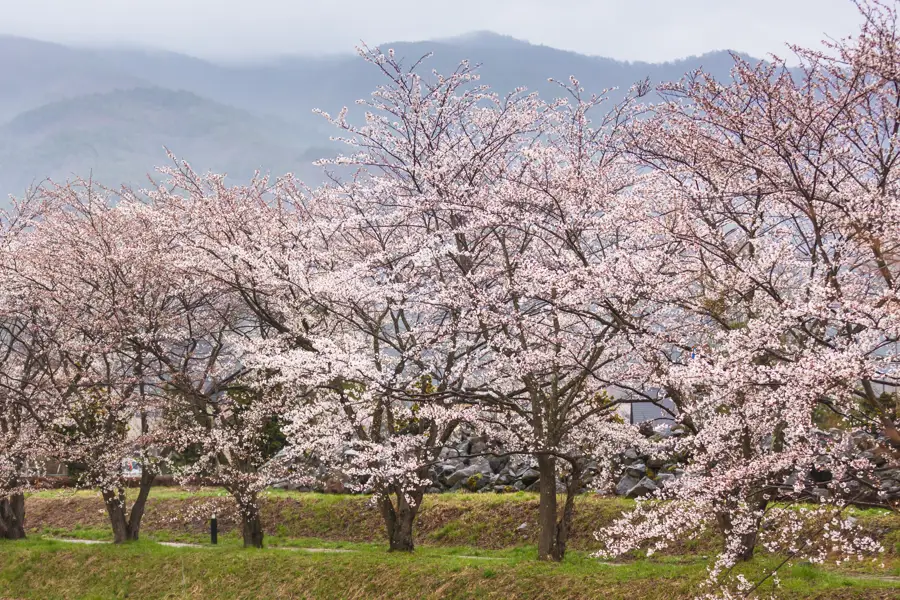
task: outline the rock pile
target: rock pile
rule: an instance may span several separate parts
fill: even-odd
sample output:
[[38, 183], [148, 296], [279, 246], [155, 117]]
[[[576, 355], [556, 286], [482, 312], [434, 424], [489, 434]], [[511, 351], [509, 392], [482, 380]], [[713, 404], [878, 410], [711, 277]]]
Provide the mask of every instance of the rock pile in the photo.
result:
[[[526, 455], [508, 455], [482, 437], [464, 435], [456, 444], [443, 450], [437, 463], [430, 468], [429, 478], [433, 481], [428, 493], [452, 492], [464, 490], [471, 492], [496, 492], [537, 491], [540, 477], [534, 458]], [[683, 465], [676, 457], [664, 460], [634, 449], [628, 449], [612, 458], [610, 469], [602, 470], [596, 462], [588, 462], [585, 466], [582, 491], [599, 490], [630, 498], [644, 497], [684, 474]], [[859, 501], [874, 502], [900, 499], [900, 469], [884, 453], [885, 441], [871, 434], [859, 433], [853, 438], [859, 456], [870, 460], [876, 465], [875, 480], [885, 494], [881, 497], [875, 489], [866, 492], [866, 483], [848, 482], [848, 492], [856, 495]], [[784, 486], [792, 486], [798, 477], [813, 483], [807, 496], [812, 501], [829, 498], [831, 493], [826, 485], [832, 476], [826, 472], [801, 473], [795, 472], [785, 479]], [[345, 492], [347, 479], [342, 473], [320, 472], [317, 479], [323, 483], [316, 490], [337, 493]], [[685, 431], [676, 426], [671, 429], [653, 431], [648, 429], [643, 433], [654, 439], [678, 437], [685, 435]], [[557, 481], [558, 492], [565, 492], [564, 482]], [[307, 489], [285, 484], [280, 486], [295, 489]], [[822, 432], [823, 436], [834, 432]]]
[[[534, 491], [538, 489], [539, 475], [534, 458], [527, 456], [484, 456], [490, 445], [482, 438], [474, 437], [461, 440], [454, 448], [443, 450], [439, 463], [432, 468], [430, 476], [433, 482], [430, 493], [464, 490], [475, 492], [486, 491], [501, 492]], [[619, 495], [633, 498], [646, 495], [683, 473], [677, 462], [657, 459], [630, 448], [612, 459], [612, 472], [621, 474], [616, 480], [602, 481], [602, 471], [597, 463], [592, 461], [585, 465], [582, 490], [595, 489], [609, 489]], [[561, 492], [565, 490], [563, 481], [557, 481], [557, 489]], [[683, 433], [676, 429], [664, 435], [677, 436]]]
[[446, 448], [441, 452], [440, 462], [431, 468], [430, 476], [433, 485], [428, 491], [432, 493], [463, 490], [475, 492], [484, 491], [502, 492], [529, 491], [536, 490], [539, 479], [539, 474], [532, 459], [526, 456], [506, 455], [495, 449], [498, 454], [488, 454], [488, 442], [482, 437], [463, 438], [454, 448]]

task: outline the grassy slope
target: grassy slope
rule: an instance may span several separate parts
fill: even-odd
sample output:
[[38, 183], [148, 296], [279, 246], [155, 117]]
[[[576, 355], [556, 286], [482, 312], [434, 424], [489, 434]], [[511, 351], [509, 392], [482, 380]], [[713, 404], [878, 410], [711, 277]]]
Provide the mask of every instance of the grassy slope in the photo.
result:
[[[535, 493], [512, 494], [447, 494], [426, 497], [417, 522], [418, 543], [436, 545], [463, 545], [498, 549], [535, 541], [538, 500]], [[363, 496], [312, 494], [272, 491], [263, 499], [263, 518], [267, 535], [283, 538], [315, 538], [332, 541], [379, 542], [383, 539], [383, 524], [378, 510]], [[54, 492], [40, 492], [29, 497], [26, 504], [26, 526], [31, 532], [72, 530], [78, 525], [83, 529], [107, 529], [106, 516], [98, 495], [91, 492]], [[182, 517], [190, 510], [186, 507], [204, 505], [212, 498], [221, 497], [221, 492], [210, 489], [191, 494], [174, 489], [155, 488], [150, 500], [142, 529], [162, 539], [192, 541], [205, 533], [207, 524], [201, 521], [189, 523]], [[621, 499], [583, 497], [579, 502], [572, 547], [587, 550], [597, 548], [592, 533], [599, 524], [607, 523], [632, 503]], [[220, 518], [220, 531], [227, 533], [236, 529], [236, 522]], [[527, 524], [523, 530], [518, 529], [523, 522]]]
[[[385, 553], [379, 516], [361, 497], [274, 492], [263, 503], [270, 546], [339, 547], [353, 552], [324, 554], [279, 550], [247, 551], [240, 549], [237, 531], [225, 520], [219, 548], [166, 548], [146, 541], [125, 547], [77, 546], [39, 539], [44, 534], [109, 540], [110, 536], [99, 499], [92, 493], [43, 492], [27, 498], [29, 542], [0, 543], [0, 598], [393, 598], [690, 598], [705, 576], [706, 558], [719, 544], [713, 537], [674, 547], [669, 554], [649, 560], [640, 558], [615, 565], [602, 564], [586, 555], [595, 545], [590, 533], [631, 504], [626, 500], [585, 496], [578, 500], [579, 523], [569, 556], [561, 566], [536, 562], [533, 541], [537, 502], [536, 495], [446, 494], [427, 498], [419, 525], [419, 548], [414, 557]], [[796, 565], [782, 572], [783, 587], [777, 596], [795, 598], [896, 598], [900, 589], [900, 520], [895, 516], [860, 510], [855, 515], [886, 542], [885, 569], [874, 569], [871, 563], [850, 563], [843, 572]], [[144, 540], [206, 541], [205, 524], [184, 522], [185, 507], [215, 498], [220, 492], [210, 490], [194, 493], [159, 488], [154, 491], [144, 526]], [[759, 557], [749, 568], [748, 578], [774, 563], [775, 557]]]
[[[426, 496], [416, 526], [418, 544], [442, 546], [468, 546], [486, 549], [503, 549], [536, 542], [538, 501], [537, 494], [520, 492], [515, 494], [443, 494]], [[377, 509], [370, 505], [366, 496], [334, 495], [272, 491], [263, 500], [263, 519], [267, 536], [283, 539], [312, 538], [337, 542], [383, 542], [383, 524]], [[99, 495], [88, 491], [76, 492], [47, 491], [31, 495], [26, 502], [26, 527], [31, 532], [71, 532], [76, 528], [93, 531], [98, 539], [112, 539]], [[154, 488], [142, 527], [142, 532], [160, 540], [185, 541], [205, 541], [208, 524], [202, 520], [190, 522], [185, 517], [192, 507], [208, 506], [211, 499], [228, 500], [220, 490], [185, 491], [175, 488]], [[569, 547], [590, 552], [599, 548], [592, 534], [634, 504], [630, 499], [583, 495], [576, 500], [576, 516]], [[900, 516], [875, 510], [855, 511], [851, 513], [885, 545], [889, 558], [900, 557]], [[717, 550], [719, 542], [711, 535], [702, 539], [679, 543], [672, 548], [673, 553], [709, 553]], [[222, 533], [234, 532], [237, 524], [220, 516], [219, 525]], [[199, 510], [202, 516], [211, 509]]]
[[[623, 598], [672, 599], [692, 597], [705, 574], [704, 562], [696, 560], [637, 561], [622, 565], [602, 565], [576, 552], [560, 566], [532, 561], [530, 549], [491, 552], [487, 557], [471, 558], [436, 548], [421, 549], [413, 556], [393, 554], [368, 546], [355, 546], [352, 552], [337, 554], [308, 553], [271, 549], [256, 551], [225, 546], [221, 548], [167, 548], [143, 541], [123, 547], [103, 546], [74, 546], [56, 542], [34, 540], [26, 542], [0, 542], [0, 597], [31, 598], [202, 598], [206, 599], [275, 598], [390, 598], [394, 600], [426, 598]], [[884, 599], [897, 597], [897, 582], [835, 574], [807, 567], [786, 569], [779, 598], [835, 598]], [[747, 576], [758, 574], [766, 561], [756, 561]]]

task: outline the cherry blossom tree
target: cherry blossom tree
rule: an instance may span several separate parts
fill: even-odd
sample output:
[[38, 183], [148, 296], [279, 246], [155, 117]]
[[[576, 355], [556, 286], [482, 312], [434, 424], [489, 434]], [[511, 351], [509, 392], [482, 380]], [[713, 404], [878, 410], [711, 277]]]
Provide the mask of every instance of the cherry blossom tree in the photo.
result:
[[[148, 492], [155, 476], [149, 418], [154, 403], [148, 388], [153, 383], [144, 376], [142, 358], [131, 341], [142, 334], [138, 311], [157, 289], [152, 262], [163, 258], [156, 247], [149, 246], [138, 221], [129, 217], [129, 205], [115, 206], [111, 195], [82, 180], [68, 185], [48, 185], [37, 192], [47, 208], [42, 218], [10, 248], [20, 314], [31, 315], [30, 340], [33, 352], [40, 357], [41, 385], [34, 395], [43, 406], [40, 435], [46, 439], [56, 458], [74, 468], [80, 485], [100, 488], [117, 542], [137, 539]], [[126, 502], [122, 460], [138, 456], [143, 467], [138, 495], [129, 512]]]
[[340, 241], [350, 252], [346, 263], [331, 271], [356, 285], [357, 292], [346, 300], [332, 296], [330, 308], [361, 337], [355, 336], [362, 348], [350, 351], [351, 356], [366, 352], [371, 361], [364, 369], [358, 360], [346, 378], [362, 385], [361, 399], [372, 403], [365, 417], [381, 429], [372, 440], [381, 446], [376, 455], [401, 454], [407, 464], [391, 459], [395, 472], [368, 480], [381, 503], [394, 549], [412, 549], [412, 524], [428, 481], [427, 472], [459, 423], [470, 422], [483, 398], [477, 383], [490, 376], [492, 347], [477, 294], [496, 284], [499, 273], [490, 262], [497, 248], [492, 225], [478, 209], [502, 180], [515, 151], [541, 131], [541, 105], [536, 97], [517, 91], [503, 98], [478, 85], [475, 70], [465, 62], [449, 76], [419, 74], [419, 62], [407, 69], [391, 55], [363, 48], [360, 54], [384, 74], [387, 82], [367, 102], [366, 125], [358, 127], [347, 121], [346, 110], [331, 121], [346, 132], [345, 141], [358, 152], [322, 164], [359, 166], [363, 171], [351, 183], [339, 183], [328, 204], [345, 206], [344, 212], [328, 220], [339, 225]]
[[181, 481], [222, 485], [235, 499], [241, 516], [244, 546], [262, 547], [264, 535], [259, 496], [267, 487], [287, 479], [302, 483], [307, 481], [287, 459], [284, 430], [289, 409], [302, 399], [304, 393], [288, 394], [268, 370], [252, 368], [247, 354], [276, 336], [291, 339], [291, 343], [309, 346], [304, 323], [294, 323], [276, 299], [279, 285], [263, 268], [270, 257], [283, 257], [294, 233], [288, 229], [293, 217], [282, 202], [289, 189], [298, 193], [291, 177], [271, 187], [267, 178], [257, 177], [247, 186], [229, 186], [220, 174], [198, 175], [188, 164], [172, 158], [174, 166], [162, 169], [163, 181], [141, 194], [156, 210], [156, 228], [171, 232], [175, 240], [169, 266], [188, 287], [182, 289], [182, 321], [177, 331], [147, 347], [156, 360], [165, 388], [163, 405], [165, 446], [172, 451], [168, 461]]
[[[605, 392], [624, 372], [627, 343], [617, 334], [627, 329], [623, 315], [636, 315], [633, 299], [623, 292], [624, 304], [610, 294], [602, 308], [579, 286], [583, 278], [607, 274], [618, 234], [613, 225], [628, 210], [624, 192], [634, 173], [608, 139], [625, 114], [623, 107], [592, 130], [587, 114], [601, 99], [582, 100], [575, 81], [571, 109], [565, 102], [545, 103], [519, 90], [503, 98], [476, 84], [476, 74], [465, 62], [452, 76], [423, 76], [376, 50], [360, 53], [384, 73], [388, 82], [374, 93], [364, 127], [351, 124], [345, 110], [331, 121], [348, 133], [343, 140], [358, 151], [322, 164], [361, 167], [355, 179], [324, 193], [326, 208], [347, 207], [327, 221], [325, 254], [330, 261], [341, 254], [339, 242], [346, 240], [352, 253], [346, 265], [330, 266], [324, 284], [309, 296], [328, 303], [327, 311], [365, 337], [335, 349], [333, 334], [308, 354], [327, 363], [309, 368], [300, 380], [347, 363], [356, 374], [341, 377], [363, 385], [357, 395], [340, 401], [357, 406], [391, 396], [417, 401], [414, 408], [447, 411], [446, 397], [475, 408], [481, 428], [506, 441], [506, 452], [536, 455], [542, 473], [540, 557], [562, 559], [588, 449], [605, 456], [635, 434], [612, 419], [616, 403]], [[570, 463], [568, 495], [561, 519], [556, 504], [557, 457]], [[361, 359], [367, 336], [375, 353], [368, 368]], [[422, 375], [435, 386], [428, 394], [417, 392]], [[446, 441], [447, 435], [426, 438], [435, 451], [434, 439]], [[417, 502], [427, 482], [418, 483]], [[338, 362], [332, 349], [348, 356]], [[324, 418], [319, 412], [305, 421]]]
[[[45, 333], [39, 331], [34, 320], [20, 312], [11, 287], [6, 287], [3, 301], [5, 314], [0, 325], [0, 337], [3, 341], [3, 348], [0, 413], [0, 492], [0, 538], [17, 539], [24, 537], [24, 493], [32, 488], [33, 478], [42, 475], [46, 461], [58, 455], [55, 440], [45, 432], [55, 418], [54, 406], [45, 393], [49, 374], [46, 347], [43, 343]], [[12, 278], [4, 277], [4, 285], [15, 286]]]
[[[301, 330], [309, 344], [297, 345], [296, 334], [280, 335], [261, 348], [249, 360], [257, 370], [275, 373], [287, 392], [310, 398], [290, 412], [289, 451], [295, 461], [313, 455], [324, 470], [342, 473], [351, 489], [372, 492], [385, 520], [391, 550], [412, 551], [414, 523], [425, 490], [429, 485], [428, 471], [459, 424], [472, 420], [472, 410], [460, 406], [451, 393], [465, 378], [472, 349], [483, 343], [478, 335], [469, 336], [458, 328], [458, 317], [428, 305], [441, 290], [424, 278], [430, 265], [409, 256], [420, 250], [411, 244], [422, 233], [383, 210], [388, 197], [373, 195], [368, 188], [321, 191], [305, 206], [318, 217], [307, 225], [298, 222], [292, 233], [299, 239], [317, 240], [313, 248], [279, 255], [276, 263], [259, 269], [281, 284], [278, 297], [295, 324], [319, 323]], [[308, 299], [298, 307], [296, 298]]]
[[[291, 411], [289, 456], [300, 461], [313, 455], [322, 466], [345, 473], [352, 488], [373, 492], [385, 519], [391, 549], [413, 549], [413, 524], [425, 489], [429, 469], [459, 423], [469, 417], [449, 390], [459, 389], [470, 367], [467, 357], [483, 344], [482, 333], [461, 330], [460, 318], [439, 301], [452, 290], [435, 273], [435, 261], [428, 257], [439, 236], [453, 236], [426, 203], [400, 202], [410, 183], [366, 177], [305, 195], [288, 177], [276, 183], [270, 201], [261, 200], [266, 185], [243, 191], [222, 188], [181, 168], [176, 175], [178, 189], [195, 198], [192, 205], [206, 211], [209, 235], [197, 243], [203, 265], [245, 301], [266, 331], [255, 351], [244, 357], [255, 373], [273, 374], [288, 395], [307, 399]], [[465, 176], [477, 179], [479, 166], [500, 155], [501, 146], [516, 130], [531, 126], [517, 112], [480, 110], [478, 123], [469, 115], [480, 101], [502, 101], [479, 90], [461, 98], [451, 93], [473, 79], [466, 65], [449, 79], [429, 84], [373, 53], [365, 55], [394, 79], [372, 97], [378, 111], [406, 111], [403, 117], [430, 150], [385, 138], [380, 117], [370, 116], [375, 125], [352, 129], [341, 116], [336, 122], [372, 144], [391, 143], [397, 152], [415, 153], [408, 164], [423, 160], [472, 171], [457, 173], [457, 186]], [[448, 138], [443, 129], [474, 126], [466, 152], [472, 156], [466, 165], [453, 166], [454, 148], [437, 148]], [[410, 167], [411, 177], [435, 176], [437, 172]], [[367, 159], [359, 155], [335, 161], [344, 165]], [[415, 111], [420, 111], [430, 124], [415, 122]]]
[[21, 372], [24, 376], [28, 376], [27, 360], [21, 360], [17, 340], [27, 326], [17, 319], [13, 318], [5, 321], [1, 329], [4, 346], [2, 371], [4, 375], [3, 388], [10, 390], [4, 393], [0, 402], [0, 538], [17, 539], [25, 537], [24, 522], [25, 507], [23, 490], [27, 487], [27, 464], [34, 461], [35, 435], [32, 421], [19, 396], [19, 378], [14, 374]]
[[[647, 212], [643, 198], [630, 193], [639, 176], [635, 165], [620, 149], [616, 140], [629, 119], [631, 103], [646, 90], [638, 85], [623, 104], [607, 110], [603, 95], [584, 98], [578, 81], [572, 78], [561, 100], [547, 105], [542, 139], [520, 150], [509, 176], [486, 196], [477, 220], [492, 223], [491, 234], [496, 241], [494, 269], [498, 283], [473, 298], [491, 345], [490, 371], [483, 381], [485, 422], [509, 447], [536, 455], [540, 476], [539, 559], [563, 560], [574, 513], [574, 496], [582, 487], [581, 475], [588, 459], [607, 461], [628, 445], [640, 444], [636, 429], [622, 423], [615, 409], [639, 389], [645, 376], [639, 365], [630, 359], [634, 334], [655, 305], [644, 303], [628, 274], [632, 271], [659, 271], [660, 265], [642, 259], [647, 241], [638, 216]], [[561, 517], [557, 508], [557, 460], [566, 463], [566, 498]]]
[[[247, 371], [241, 362], [241, 343], [259, 328], [257, 320], [232, 290], [193, 265], [190, 238], [205, 231], [194, 227], [189, 213], [173, 213], [174, 202], [162, 203], [126, 189], [114, 194], [82, 184], [48, 188], [45, 194], [55, 208], [19, 250], [28, 259], [21, 273], [29, 281], [35, 304], [66, 332], [52, 347], [61, 376], [54, 381], [58, 415], [49, 430], [58, 438], [61, 456], [81, 469], [80, 484], [101, 488], [118, 542], [136, 538], [150, 488], [161, 461], [171, 466], [183, 481], [207, 481], [224, 486], [234, 497], [242, 514], [245, 546], [262, 546], [263, 533], [256, 495], [274, 481], [269, 460], [278, 449], [277, 417], [283, 413], [282, 395], [266, 392], [257, 378], [252, 387], [242, 377]], [[128, 515], [121, 469], [122, 459], [137, 455], [143, 468], [138, 496]]]
[[[798, 74], [777, 57], [767, 64], [751, 65], [737, 58], [732, 81], [723, 84], [701, 72], [661, 89], [663, 101], [632, 129], [631, 150], [656, 172], [643, 189], [659, 213], [648, 224], [673, 242], [670, 282], [652, 292], [670, 317], [645, 336], [641, 359], [655, 366], [659, 386], [678, 408], [678, 419], [692, 434], [671, 444], [671, 449], [690, 456], [685, 475], [656, 495], [672, 501], [642, 505], [604, 534], [609, 552], [617, 555], [651, 539], [655, 548], [664, 547], [675, 530], [694, 534], [716, 523], [726, 543], [712, 571], [714, 577], [751, 557], [758, 541], [771, 550], [821, 561], [831, 552], [856, 555], [878, 550], [878, 544], [854, 531], [842, 508], [879, 486], [875, 465], [854, 451], [854, 433], [876, 427], [883, 432], [889, 462], [896, 462], [896, 285], [894, 260], [897, 219], [894, 158], [897, 151], [896, 11], [880, 2], [861, 2], [865, 24], [857, 37], [827, 45], [823, 52], [793, 48], [802, 65]], [[799, 514], [785, 512], [772, 503], [808, 498], [813, 487], [828, 490], [818, 498], [829, 505], [816, 512], [825, 528], [790, 525], [762, 527]], [[824, 410], [841, 426], [824, 434], [817, 425]], [[813, 482], [812, 475], [825, 472], [831, 481]]]
[[24, 492], [29, 486], [29, 477], [40, 471], [40, 461], [49, 454], [40, 432], [40, 425], [47, 418], [37, 394], [43, 374], [41, 356], [33, 342], [34, 323], [31, 315], [21, 311], [16, 299], [17, 287], [12, 266], [14, 254], [10, 253], [10, 245], [40, 217], [43, 208], [32, 194], [21, 201], [15, 201], [12, 211], [2, 213], [0, 235], [0, 293], [2, 297], [0, 301], [0, 379], [0, 538], [17, 539], [25, 537], [24, 522]]
[[[343, 331], [339, 359], [330, 352], [319, 353], [339, 375], [340, 389], [331, 391], [333, 406], [328, 412], [351, 417], [343, 428], [354, 441], [344, 467], [365, 479], [365, 488], [374, 492], [385, 520], [392, 550], [413, 549], [413, 526], [424, 492], [430, 483], [428, 473], [460, 424], [473, 422], [475, 401], [464, 394], [473, 379], [483, 377], [486, 335], [475, 319], [472, 305], [461, 304], [460, 285], [480, 285], [479, 265], [488, 246], [484, 229], [466, 222], [469, 202], [477, 203], [521, 137], [536, 132], [537, 99], [517, 92], [503, 98], [478, 85], [475, 70], [464, 62], [450, 76], [419, 74], [420, 62], [406, 68], [389, 53], [361, 48], [360, 55], [383, 73], [385, 81], [368, 100], [365, 126], [348, 123], [346, 109], [336, 118], [325, 116], [346, 133], [344, 139], [356, 152], [321, 164], [358, 166], [363, 170], [350, 182], [336, 181], [333, 188], [320, 191], [318, 219], [330, 243], [320, 246], [333, 261], [311, 280], [318, 300], [335, 319], [334, 328]], [[308, 421], [310, 416], [300, 413], [296, 422]]]
[[[242, 522], [244, 546], [262, 547], [264, 535], [258, 496], [266, 488], [285, 477], [275, 459], [285, 440], [280, 428], [288, 399], [259, 375], [250, 380], [244, 361], [245, 345], [266, 336], [273, 322], [242, 296], [241, 280], [229, 280], [230, 258], [217, 260], [233, 248], [226, 235], [263, 222], [251, 219], [251, 210], [238, 211], [237, 198], [246, 199], [266, 186], [258, 180], [248, 187], [227, 187], [220, 176], [199, 177], [186, 163], [175, 167], [164, 172], [166, 179], [149, 190], [124, 192], [121, 207], [127, 209], [157, 246], [151, 253], [157, 262], [146, 270], [156, 278], [156, 287], [140, 310], [140, 333], [129, 340], [142, 359], [142, 370], [152, 380], [157, 429], [154, 440], [166, 463], [181, 482], [222, 485], [235, 499]], [[272, 216], [258, 211], [252, 216], [260, 218]]]

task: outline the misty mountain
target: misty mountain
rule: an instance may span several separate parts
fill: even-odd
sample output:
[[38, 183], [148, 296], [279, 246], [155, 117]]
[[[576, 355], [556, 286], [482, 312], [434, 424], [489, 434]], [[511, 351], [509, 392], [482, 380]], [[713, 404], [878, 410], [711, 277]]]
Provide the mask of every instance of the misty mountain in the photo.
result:
[[[315, 158], [335, 154], [335, 146], [327, 140], [333, 128], [311, 111], [316, 107], [334, 113], [371, 93], [384, 77], [354, 54], [319, 57], [283, 57], [250, 64], [217, 64], [172, 52], [123, 49], [88, 49], [0, 36], [0, 195], [21, 194], [29, 184], [50, 177], [60, 181], [78, 174], [115, 186], [123, 182], [141, 185], [155, 166], [166, 162], [163, 145], [201, 169], [224, 171], [237, 180], [246, 180], [257, 167], [275, 174], [290, 171], [315, 182], [319, 171], [310, 164]], [[424, 70], [452, 71], [463, 58], [480, 65], [481, 80], [502, 93], [522, 85], [549, 98], [559, 94], [558, 86], [547, 81], [550, 77], [565, 81], [574, 74], [590, 93], [618, 86], [617, 98], [634, 83], [648, 77], [655, 83], [672, 80], [701, 67], [719, 77], [726, 77], [734, 61], [726, 51], [660, 64], [619, 61], [559, 50], [488, 32], [479, 32], [443, 40], [383, 44], [409, 65], [428, 53], [434, 54], [422, 64]]]
[[[255, 112], [275, 115], [285, 119], [312, 122], [311, 110], [316, 107], [333, 113], [370, 93], [384, 78], [377, 70], [354, 55], [322, 57], [286, 57], [263, 63], [223, 66], [170, 53], [151, 53], [136, 51], [98, 51], [95, 55], [98, 61], [117, 71], [132, 73], [163, 87], [185, 90]], [[588, 92], [599, 92], [609, 88], [618, 88], [623, 92], [636, 82], [648, 77], [655, 83], [677, 79], [700, 66], [718, 76], [726, 77], [733, 63], [730, 53], [723, 51], [661, 64], [616, 61], [612, 59], [588, 56], [529, 43], [489, 32], [474, 33], [444, 40], [382, 44], [381, 49], [394, 48], [396, 56], [409, 66], [431, 52], [431, 57], [423, 63], [424, 71], [452, 72], [463, 58], [480, 65], [481, 81], [504, 93], [521, 85], [548, 97], [559, 95], [559, 88], [547, 78], [565, 81], [573, 74], [579, 79]]]
[[55, 44], [8, 36], [0, 36], [0, 122], [5, 122], [17, 114], [44, 104], [87, 94], [130, 88], [150, 84], [131, 71], [123, 70], [102, 61], [97, 61], [90, 52]]
[[311, 154], [301, 140], [315, 139], [317, 135], [296, 124], [273, 118], [261, 118], [239, 109], [219, 104], [188, 92], [156, 88], [137, 88], [82, 96], [48, 104], [20, 114], [0, 128], [0, 181], [7, 190], [23, 190], [47, 176], [59, 179], [80, 175], [111, 185], [127, 182], [143, 186], [154, 167], [167, 161], [164, 148], [187, 160], [199, 171], [213, 169], [241, 175], [240, 179], [246, 179], [257, 169], [279, 173], [290, 171], [308, 177], [318, 174], [309, 164], [326, 151], [321, 149]]

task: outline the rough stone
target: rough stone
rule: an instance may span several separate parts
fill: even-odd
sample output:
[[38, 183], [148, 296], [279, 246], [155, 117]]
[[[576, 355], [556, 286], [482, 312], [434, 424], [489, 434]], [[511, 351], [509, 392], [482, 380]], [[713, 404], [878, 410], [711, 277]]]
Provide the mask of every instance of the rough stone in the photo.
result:
[[638, 484], [640, 480], [636, 478], [629, 475], [624, 475], [619, 481], [616, 486], [616, 494], [622, 496], [626, 495], [628, 491]]
[[488, 461], [493, 472], [495, 473], [499, 473], [508, 465], [510, 461], [510, 457], [506, 456], [499, 457], [495, 457], [491, 456], [493, 457], [488, 457]]
[[469, 467], [465, 467], [451, 474], [447, 479], [447, 484], [451, 486], [455, 486], [469, 477], [475, 474], [476, 470]]
[[534, 483], [538, 481], [540, 477], [540, 473], [536, 470], [532, 468], [530, 468], [525, 471], [519, 475], [519, 480], [521, 480], [526, 486]]
[[437, 474], [437, 479], [444, 483], [448, 483], [448, 480], [451, 475], [461, 467], [451, 463], [446, 463], [440, 466], [440, 470]]
[[660, 458], [649, 458], [646, 463], [649, 468], [659, 471], [661, 469], [665, 466], [665, 461]]
[[487, 452], [487, 444], [484, 440], [480, 439], [476, 439], [471, 442], [469, 449], [469, 454], [482, 454]]
[[647, 477], [643, 477], [638, 483], [628, 490], [625, 495], [629, 498], [635, 498], [647, 495], [659, 489], [657, 485], [652, 480]]
[[643, 477], [646, 473], [647, 468], [645, 464], [641, 463], [636, 463], [629, 466], [626, 470], [627, 473], [633, 477], [638, 478]]
[[490, 486], [492, 482], [490, 477], [478, 471], [476, 472], [464, 480], [463, 484], [465, 488], [471, 491], [479, 491]]

